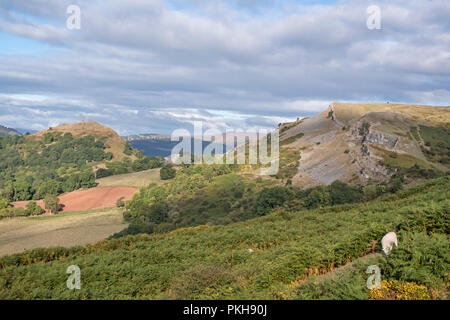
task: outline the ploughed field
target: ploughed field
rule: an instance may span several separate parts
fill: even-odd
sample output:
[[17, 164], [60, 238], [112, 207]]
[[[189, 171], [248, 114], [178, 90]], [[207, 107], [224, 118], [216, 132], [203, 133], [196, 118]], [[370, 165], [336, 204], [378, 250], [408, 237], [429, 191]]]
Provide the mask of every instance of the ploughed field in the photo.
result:
[[[136, 192], [140, 189], [133, 187], [101, 187], [99, 188], [94, 188], [83, 190], [78, 190], [59, 196], [60, 202], [62, 206], [61, 212], [71, 212], [93, 210], [115, 207], [118, 199], [122, 197], [126, 200], [130, 200], [135, 192]], [[29, 201], [21, 201], [13, 203], [14, 207], [21, 207], [25, 208]], [[35, 202], [40, 206], [45, 209], [43, 200], [39, 200]]]

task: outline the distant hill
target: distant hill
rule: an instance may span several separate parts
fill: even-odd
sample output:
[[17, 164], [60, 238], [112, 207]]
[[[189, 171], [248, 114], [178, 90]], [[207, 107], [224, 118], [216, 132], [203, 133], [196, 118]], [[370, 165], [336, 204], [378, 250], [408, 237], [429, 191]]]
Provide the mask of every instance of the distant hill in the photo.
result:
[[450, 167], [450, 108], [427, 106], [381, 103], [366, 104], [332, 103], [325, 111], [313, 117], [294, 122], [281, 124], [279, 128], [281, 145], [280, 159], [282, 170], [290, 172], [293, 184], [308, 187], [323, 184], [329, 184], [336, 180], [363, 185], [383, 182], [387, 182], [397, 170], [407, 169], [416, 166], [417, 170], [436, 170], [447, 172]]
[[[166, 157], [171, 155], [172, 149], [181, 141], [171, 141], [171, 136], [163, 134], [139, 134], [122, 137], [131, 143], [134, 149], [143, 150], [147, 156], [161, 156]], [[195, 155], [194, 145], [195, 141], [202, 140], [202, 153], [205, 148], [211, 144], [211, 141], [205, 139], [208, 137], [191, 137], [191, 153]], [[220, 153], [226, 152], [225, 134], [223, 134], [224, 143], [222, 144], [219, 143], [214, 145], [219, 150], [223, 150]], [[246, 133], [242, 133], [231, 133], [237, 137], [245, 137]]]
[[0, 137], [7, 136], [15, 136], [13, 135], [21, 136], [22, 134], [16, 130], [14, 129], [3, 126], [0, 125]]
[[28, 134], [26, 133], [30, 134], [38, 132], [39, 130], [28, 129], [22, 128], [14, 128], [14, 130], [15, 130], [23, 135]]
[[[162, 134], [141, 134], [137, 135], [132, 135], [123, 138], [129, 141], [133, 148], [144, 151], [146, 156], [159, 156], [166, 157], [170, 156], [173, 148], [181, 141], [171, 141], [171, 136]], [[191, 153], [195, 155], [194, 144], [196, 139], [192, 138], [191, 141]], [[205, 147], [212, 143], [209, 141], [202, 141], [202, 152]], [[224, 150], [224, 144], [217, 144], [217, 148]]]

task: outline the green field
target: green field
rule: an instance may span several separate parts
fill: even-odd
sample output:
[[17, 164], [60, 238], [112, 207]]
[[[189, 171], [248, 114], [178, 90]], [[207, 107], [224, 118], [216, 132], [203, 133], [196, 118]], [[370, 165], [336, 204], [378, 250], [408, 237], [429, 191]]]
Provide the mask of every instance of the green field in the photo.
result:
[[158, 168], [138, 172], [125, 174], [115, 175], [95, 180], [97, 181], [99, 187], [125, 186], [132, 187], [142, 187], [147, 186], [152, 183], [162, 184], [159, 173], [160, 169]]
[[[369, 299], [369, 291], [366, 287], [367, 276], [364, 272], [368, 264], [376, 264], [381, 268], [383, 280], [409, 282], [426, 287], [434, 299], [447, 299], [449, 265], [449, 249], [450, 177], [446, 176], [366, 203], [340, 205], [309, 210], [299, 209], [277, 209], [266, 216], [224, 226], [200, 226], [180, 229], [162, 234], [129, 236], [71, 249], [58, 249], [36, 250], [0, 259], [0, 299], [218, 299], [290, 299], [313, 298], [344, 299]], [[377, 240], [376, 251], [380, 251], [380, 240], [387, 231], [396, 231], [400, 244], [388, 257], [375, 255], [365, 260], [360, 258], [370, 253], [370, 244]], [[66, 268], [72, 264], [81, 267], [82, 290], [68, 290]], [[351, 268], [344, 269], [342, 274], [332, 274], [319, 280], [312, 275], [326, 274], [357, 259]]]
[[68, 247], [85, 244], [98, 241], [107, 237], [125, 228], [127, 224], [123, 222], [121, 210], [116, 208], [91, 211], [66, 213], [62, 213], [54, 216], [50, 216], [19, 218], [6, 219], [0, 220], [0, 255], [10, 254], [20, 252], [26, 249], [45, 247], [61, 246]]

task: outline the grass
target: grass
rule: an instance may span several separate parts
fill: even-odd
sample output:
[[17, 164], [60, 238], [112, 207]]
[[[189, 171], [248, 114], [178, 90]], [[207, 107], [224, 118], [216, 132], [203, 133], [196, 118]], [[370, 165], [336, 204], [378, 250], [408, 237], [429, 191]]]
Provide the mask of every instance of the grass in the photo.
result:
[[53, 216], [5, 219], [0, 222], [0, 255], [16, 253], [20, 252], [25, 249], [56, 246], [64, 246], [69, 247], [98, 241], [108, 236], [125, 228], [127, 224], [123, 222], [121, 210], [115, 208], [111, 209], [107, 209], [79, 212], [64, 213]]
[[427, 158], [432, 161], [438, 161], [444, 165], [448, 167], [450, 166], [450, 129], [443, 127], [436, 127], [422, 126], [421, 124], [420, 129], [421, 135], [424, 141], [426, 147], [422, 147], [422, 150]]
[[371, 147], [383, 153], [383, 165], [393, 168], [409, 168], [417, 164], [420, 168], [429, 169], [435, 168], [431, 164], [407, 154], [402, 154], [388, 151], [383, 149], [376, 146]]
[[285, 139], [280, 142], [280, 146], [282, 146], [293, 143], [294, 142], [304, 136], [304, 133], [300, 133], [296, 135]]
[[287, 178], [291, 178], [298, 173], [298, 169], [299, 161], [301, 157], [300, 151], [296, 149], [287, 147], [281, 147], [280, 150], [280, 161], [278, 173], [277, 172], [276, 177], [280, 179]]
[[151, 169], [139, 172], [117, 175], [107, 177], [98, 179], [96, 182], [99, 183], [98, 187], [126, 186], [129, 187], [142, 187], [147, 186], [152, 183], [161, 184], [164, 182], [160, 179], [159, 168], [155, 169]]
[[[200, 226], [180, 229], [164, 234], [130, 236], [59, 252], [55, 257], [54, 249], [30, 251], [24, 254], [0, 259], [0, 299], [261, 299], [273, 299], [319, 297], [342, 299], [351, 298], [366, 299], [364, 266], [357, 268], [357, 277], [349, 270], [346, 276], [329, 278], [326, 286], [307, 286], [300, 290], [297, 284], [308, 283], [310, 273], [321, 275], [370, 253], [369, 245], [374, 241], [379, 241], [386, 232], [395, 231], [399, 236], [399, 248], [394, 250], [390, 258], [379, 261], [384, 280], [411, 281], [438, 289], [448, 281], [449, 263], [448, 252], [450, 177], [443, 177], [372, 202], [298, 211], [277, 210], [267, 216], [224, 226]], [[66, 285], [68, 265], [77, 265], [81, 268], [82, 282], [81, 290], [67, 290]]]

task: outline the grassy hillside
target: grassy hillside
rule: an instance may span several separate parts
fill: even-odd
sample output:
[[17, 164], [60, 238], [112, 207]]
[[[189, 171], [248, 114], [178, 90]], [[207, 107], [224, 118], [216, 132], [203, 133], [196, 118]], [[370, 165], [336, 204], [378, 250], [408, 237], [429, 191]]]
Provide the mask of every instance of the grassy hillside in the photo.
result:
[[[202, 226], [180, 229], [164, 234], [131, 236], [101, 242], [84, 247], [37, 250], [0, 259], [0, 299], [173, 299], [285, 299], [310, 298], [367, 299], [384, 293], [370, 292], [365, 287], [367, 276], [364, 272], [367, 264], [375, 263], [381, 268], [383, 280], [425, 287], [427, 294], [434, 298], [446, 298], [449, 270], [449, 242], [450, 180], [448, 176], [366, 203], [341, 205], [310, 210], [277, 209], [266, 216], [226, 226]], [[327, 273], [371, 252], [374, 241], [378, 241], [374, 250], [380, 250], [380, 238], [388, 231], [397, 231], [400, 246], [387, 257], [377, 256], [357, 263], [338, 277], [333, 275], [321, 280], [310, 276]], [[66, 289], [67, 267], [74, 264], [81, 268], [82, 289], [73, 291]]]

